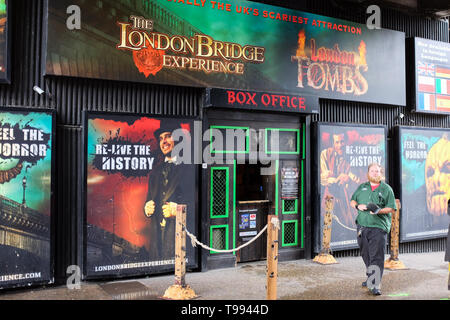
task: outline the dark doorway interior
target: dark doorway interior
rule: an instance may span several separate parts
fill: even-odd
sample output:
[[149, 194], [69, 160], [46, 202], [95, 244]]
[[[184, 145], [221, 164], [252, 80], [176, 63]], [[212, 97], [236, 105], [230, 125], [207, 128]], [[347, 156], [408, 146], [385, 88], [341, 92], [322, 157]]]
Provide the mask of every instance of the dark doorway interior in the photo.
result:
[[[275, 192], [275, 175], [268, 175], [262, 169], [268, 169], [270, 165], [259, 164], [243, 164], [237, 165], [236, 171], [237, 221], [237, 245], [239, 246], [251, 240], [264, 228], [267, 223], [267, 215], [273, 212], [273, 207]], [[238, 262], [246, 262], [266, 259], [266, 237], [265, 233], [254, 242], [238, 251], [236, 255]]]

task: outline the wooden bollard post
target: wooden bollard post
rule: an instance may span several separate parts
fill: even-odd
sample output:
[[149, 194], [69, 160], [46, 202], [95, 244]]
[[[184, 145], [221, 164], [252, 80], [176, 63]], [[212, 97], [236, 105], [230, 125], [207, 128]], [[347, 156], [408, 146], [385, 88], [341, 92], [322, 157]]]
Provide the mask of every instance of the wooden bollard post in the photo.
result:
[[277, 285], [278, 263], [278, 237], [279, 221], [277, 215], [268, 215], [267, 242], [267, 300], [277, 300]]
[[186, 233], [184, 227], [186, 224], [186, 205], [178, 205], [177, 208], [176, 222], [175, 239], [175, 285], [186, 286], [185, 280], [186, 266], [185, 262], [186, 260]]
[[334, 204], [332, 196], [326, 196], [325, 200], [325, 204], [326, 210], [324, 218], [323, 234], [322, 243], [322, 249], [320, 253], [312, 261], [322, 264], [336, 264], [337, 262], [331, 254], [330, 242], [331, 242], [332, 221]]
[[193, 289], [186, 285], [185, 277], [186, 271], [186, 209], [186, 205], [177, 205], [176, 214], [175, 246], [175, 284], [169, 287], [165, 292], [163, 298], [177, 300], [185, 300], [197, 297]]
[[403, 263], [398, 259], [399, 253], [399, 220], [401, 205], [399, 199], [396, 199], [396, 203], [397, 209], [392, 215], [391, 229], [390, 242], [390, 257], [385, 261], [384, 268], [392, 270], [398, 270], [407, 269]]

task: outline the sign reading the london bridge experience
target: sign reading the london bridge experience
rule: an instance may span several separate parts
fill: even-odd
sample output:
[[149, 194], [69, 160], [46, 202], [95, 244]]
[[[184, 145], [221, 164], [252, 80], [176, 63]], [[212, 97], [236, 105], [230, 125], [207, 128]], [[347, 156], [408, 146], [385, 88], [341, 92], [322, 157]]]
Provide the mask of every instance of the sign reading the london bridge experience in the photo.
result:
[[450, 198], [450, 129], [443, 129], [396, 127], [400, 166], [398, 173], [398, 181], [400, 186], [401, 200], [400, 241], [408, 241], [447, 236], [448, 227], [447, 203]]
[[51, 215], [52, 171], [53, 117], [51, 112], [46, 111], [14, 108], [15, 109], [1, 109], [0, 114], [0, 288], [24, 286], [33, 283], [51, 283], [53, 279], [51, 251]]
[[[87, 277], [120, 276], [169, 271], [174, 269], [176, 204], [187, 204], [187, 230], [196, 235], [196, 219], [195, 196], [196, 188], [195, 167], [190, 160], [191, 150], [190, 133], [193, 128], [193, 120], [143, 116], [127, 114], [90, 113], [86, 114], [86, 158], [87, 163], [86, 216], [86, 244], [85, 253], [86, 261], [84, 273]], [[196, 259], [194, 249], [187, 241], [187, 266], [196, 266]]]
[[[218, 1], [156, 0], [125, 2], [107, 1], [49, 0], [48, 33], [45, 74], [188, 86], [296, 94], [308, 94], [326, 98], [400, 105], [405, 105], [405, 33], [389, 30], [369, 30], [366, 25], [259, 3], [241, 0]], [[77, 13], [67, 14], [67, 7], [76, 5], [80, 10], [80, 24], [77, 28]]]
[[358, 247], [355, 235], [357, 211], [350, 207], [351, 196], [360, 184], [367, 181], [367, 173], [368, 165], [375, 162], [385, 168], [386, 158], [386, 141], [385, 126], [344, 125], [319, 123], [316, 131], [318, 148], [316, 154], [318, 161], [317, 175], [320, 206], [315, 213], [321, 217], [316, 234], [321, 236], [315, 242], [315, 251], [319, 252], [322, 248], [322, 234], [326, 209], [325, 200], [327, 196], [332, 196], [334, 201], [330, 247], [333, 251]]

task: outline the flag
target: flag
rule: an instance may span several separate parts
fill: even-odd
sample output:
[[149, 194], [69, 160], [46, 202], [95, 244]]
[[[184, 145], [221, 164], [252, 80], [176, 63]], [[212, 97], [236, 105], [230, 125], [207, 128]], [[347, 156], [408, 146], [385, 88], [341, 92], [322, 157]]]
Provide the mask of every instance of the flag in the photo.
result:
[[434, 78], [423, 76], [418, 76], [418, 91], [422, 92], [435, 93], [435, 83]]
[[419, 60], [418, 65], [418, 74], [425, 75], [434, 76], [435, 66], [436, 65], [424, 62], [420, 62]]
[[450, 69], [447, 67], [436, 67], [435, 72], [436, 72], [435, 75], [437, 77], [450, 79]]
[[423, 93], [419, 93], [419, 104], [418, 106], [420, 110], [426, 110], [430, 111], [435, 109], [435, 95], [433, 94]]
[[450, 94], [450, 78], [449, 80], [436, 78], [436, 93], [441, 94]]
[[436, 97], [436, 109], [440, 111], [450, 112], [450, 96], [438, 95]]

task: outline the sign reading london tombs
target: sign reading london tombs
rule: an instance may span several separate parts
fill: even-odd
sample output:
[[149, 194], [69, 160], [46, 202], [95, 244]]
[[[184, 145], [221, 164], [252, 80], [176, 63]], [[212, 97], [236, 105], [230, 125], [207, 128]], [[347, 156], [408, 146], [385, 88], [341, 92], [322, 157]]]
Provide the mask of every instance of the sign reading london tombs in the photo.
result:
[[[102, 1], [102, 7], [96, 1], [67, 0], [49, 0], [48, 36], [45, 73], [51, 75], [69, 76], [176, 85], [304, 95], [312, 95], [327, 98], [400, 105], [405, 105], [405, 33], [385, 29], [371, 30], [365, 25], [309, 13], [242, 0], [231, 0], [224, 3], [213, 1], [156, 0], [127, 2], [119, 4], [115, 1]], [[71, 5], [77, 5], [83, 14], [81, 29], [70, 28], [70, 20], [66, 10]]]

